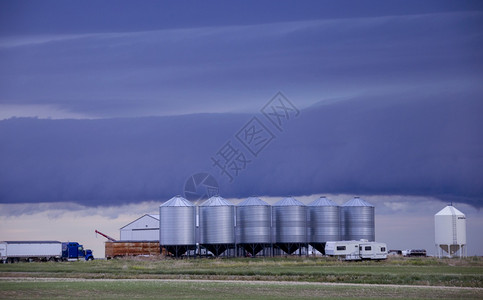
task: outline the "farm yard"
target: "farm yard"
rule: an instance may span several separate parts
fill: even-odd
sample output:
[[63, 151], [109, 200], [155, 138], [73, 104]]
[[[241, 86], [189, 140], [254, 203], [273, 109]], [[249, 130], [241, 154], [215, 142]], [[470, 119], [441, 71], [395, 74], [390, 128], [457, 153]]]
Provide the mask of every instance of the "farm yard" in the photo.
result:
[[344, 262], [329, 258], [295, 257], [208, 259], [183, 259], [179, 260], [149, 257], [57, 263], [52, 262], [7, 264], [0, 265], [0, 299], [82, 298], [114, 298], [118, 299], [137, 298], [167, 298], [228, 299], [349, 298], [387, 298], [391, 297], [408, 298], [468, 298], [481, 299], [483, 295], [483, 259], [475, 257], [464, 259], [408, 258], [393, 257], [383, 262], [364, 261], [360, 262]]

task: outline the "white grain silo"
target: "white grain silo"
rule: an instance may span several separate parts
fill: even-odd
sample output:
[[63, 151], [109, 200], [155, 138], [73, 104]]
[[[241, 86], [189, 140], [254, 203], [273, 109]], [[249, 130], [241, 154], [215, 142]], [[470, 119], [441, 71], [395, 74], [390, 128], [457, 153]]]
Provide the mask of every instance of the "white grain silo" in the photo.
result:
[[439, 212], [435, 214], [435, 242], [437, 249], [438, 257], [444, 256], [451, 257], [458, 253], [460, 257], [466, 257], [466, 218], [464, 214], [451, 205], [448, 205]]

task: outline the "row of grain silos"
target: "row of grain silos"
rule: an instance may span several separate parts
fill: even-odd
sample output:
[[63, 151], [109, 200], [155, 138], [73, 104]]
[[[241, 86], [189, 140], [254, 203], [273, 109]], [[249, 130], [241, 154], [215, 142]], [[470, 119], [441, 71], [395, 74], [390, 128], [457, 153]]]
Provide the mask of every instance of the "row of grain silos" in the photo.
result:
[[197, 207], [187, 200], [180, 196], [176, 196], [160, 206], [160, 245], [175, 256], [179, 256], [190, 250], [194, 250], [198, 244], [217, 256], [223, 253], [228, 249], [235, 249], [237, 254], [240, 247], [245, 253], [253, 256], [265, 249], [280, 249], [286, 253], [291, 254], [309, 244], [323, 254], [326, 241], [351, 240], [365, 239], [371, 241], [375, 241], [374, 218], [374, 206], [357, 197], [347, 202], [343, 206], [339, 206], [327, 198], [322, 197], [306, 205], [291, 197], [280, 200], [272, 206], [256, 197], [250, 197], [236, 206], [219, 196], [212, 197]]

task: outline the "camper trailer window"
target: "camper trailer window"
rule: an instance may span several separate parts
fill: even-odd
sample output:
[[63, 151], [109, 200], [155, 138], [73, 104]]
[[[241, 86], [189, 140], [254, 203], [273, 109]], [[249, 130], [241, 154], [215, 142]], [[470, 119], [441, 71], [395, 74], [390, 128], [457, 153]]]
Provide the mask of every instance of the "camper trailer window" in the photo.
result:
[[381, 247], [381, 252], [385, 252], [386, 250], [386, 248], [385, 247]]
[[368, 251], [372, 250], [371, 249], [371, 246], [365, 246], [365, 250]]
[[339, 251], [346, 250], [346, 246], [337, 246], [337, 250]]

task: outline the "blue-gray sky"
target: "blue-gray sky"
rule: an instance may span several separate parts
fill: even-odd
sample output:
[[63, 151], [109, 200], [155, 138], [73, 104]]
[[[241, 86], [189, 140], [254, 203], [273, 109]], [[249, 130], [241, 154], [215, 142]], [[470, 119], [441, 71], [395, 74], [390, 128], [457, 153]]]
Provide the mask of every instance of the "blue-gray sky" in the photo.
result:
[[[480, 207], [483, 194], [483, 144], [479, 132], [482, 127], [483, 8], [479, 1], [342, 1], [275, 1], [182, 1], [178, 2], [124, 1], [1, 1], [0, 6], [0, 147], [0, 203], [12, 203], [80, 201], [89, 205], [123, 203], [167, 198], [182, 191], [185, 179], [197, 171], [207, 171], [223, 177], [211, 163], [211, 157], [255, 115], [266, 121], [259, 111], [278, 91], [282, 91], [302, 113], [281, 132], [270, 126], [276, 138], [231, 184], [219, 182], [228, 197], [241, 197], [253, 194], [276, 196], [325, 193], [390, 194], [435, 196], [446, 201], [457, 200]], [[36, 117], [40, 119], [15, 119], [11, 117]]]

